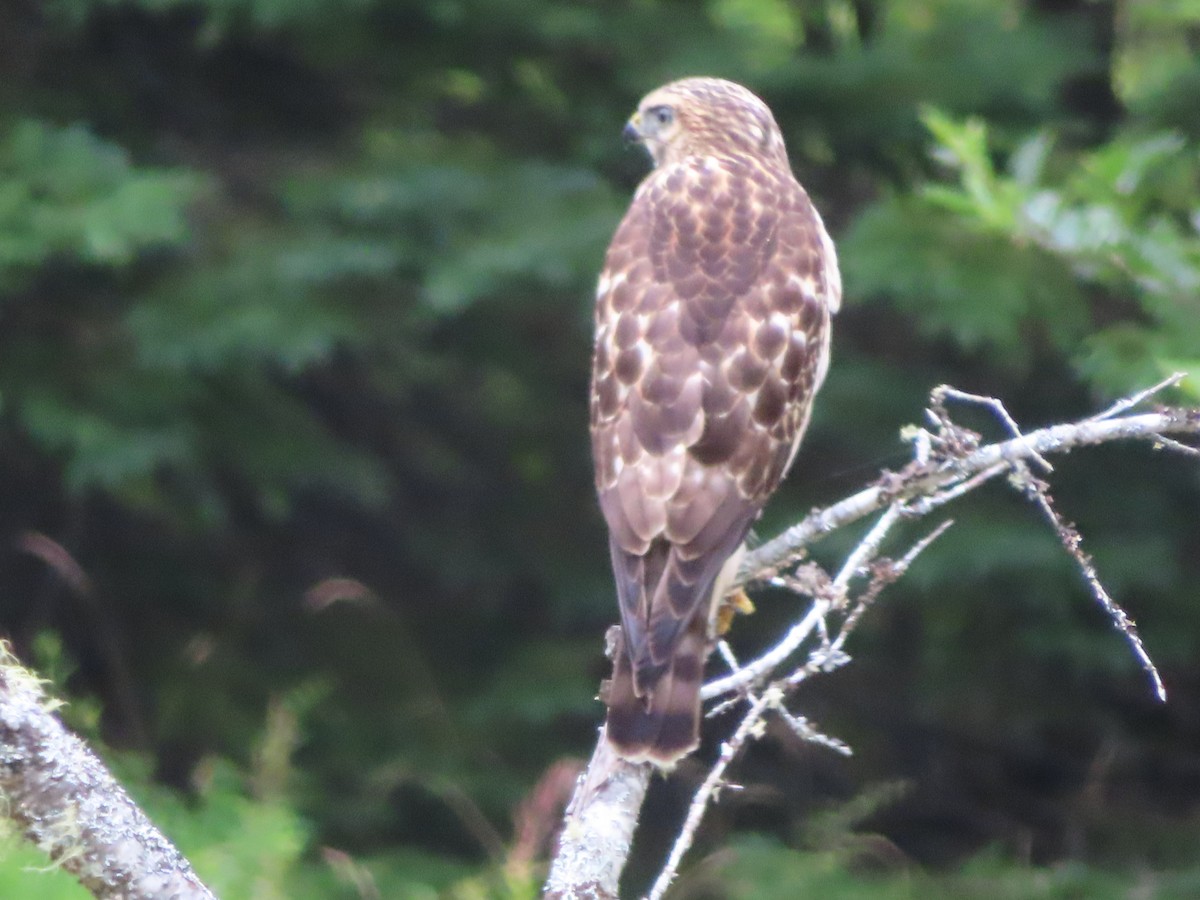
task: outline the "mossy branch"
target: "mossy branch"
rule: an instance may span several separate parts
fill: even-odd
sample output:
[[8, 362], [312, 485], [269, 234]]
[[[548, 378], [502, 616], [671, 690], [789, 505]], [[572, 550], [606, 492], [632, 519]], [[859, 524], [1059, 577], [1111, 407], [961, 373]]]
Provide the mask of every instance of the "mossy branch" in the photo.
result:
[[18, 825], [25, 837], [45, 853], [51, 862], [76, 876], [95, 897], [117, 900], [214, 900], [214, 896], [201, 882], [184, 856], [159, 832], [91, 750], [65, 728], [54, 712], [56, 702], [47, 696], [40, 681], [20, 665], [7, 645], [0, 641], [0, 791], [6, 815]]

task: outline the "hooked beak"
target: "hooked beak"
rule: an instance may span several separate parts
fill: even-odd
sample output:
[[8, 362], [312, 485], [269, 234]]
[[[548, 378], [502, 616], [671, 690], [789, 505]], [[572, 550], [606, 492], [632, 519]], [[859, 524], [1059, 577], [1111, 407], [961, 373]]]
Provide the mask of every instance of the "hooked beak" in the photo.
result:
[[640, 130], [640, 113], [635, 113], [628, 121], [625, 125], [622, 131], [622, 137], [626, 144], [640, 143], [642, 139], [642, 134]]

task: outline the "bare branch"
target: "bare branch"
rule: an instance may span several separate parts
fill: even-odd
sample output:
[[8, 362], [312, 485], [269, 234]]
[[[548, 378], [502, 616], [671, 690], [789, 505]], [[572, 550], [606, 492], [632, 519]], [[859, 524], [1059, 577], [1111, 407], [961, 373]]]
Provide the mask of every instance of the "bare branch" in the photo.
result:
[[1010, 470], [1010, 463], [1000, 462], [952, 486], [926, 497], [914, 497], [905, 504], [906, 509], [912, 516], [922, 516], [947, 503], [977, 488], [993, 478]]
[[1200, 457], [1200, 448], [1195, 447], [1165, 436], [1160, 434], [1155, 434], [1150, 436], [1155, 449], [1169, 449], [1187, 456]]
[[916, 558], [953, 524], [953, 520], [946, 520], [919, 541], [898, 561], [882, 560], [876, 567], [871, 581], [861, 595], [857, 598], [854, 606], [844, 621], [837, 637], [832, 644], [830, 650], [835, 653], [841, 651], [849, 635], [857, 625], [862, 616], [886, 586], [893, 583], [903, 576]]
[[640, 810], [653, 768], [650, 764], [633, 764], [617, 757], [601, 728], [596, 748], [585, 772], [580, 776], [575, 793], [567, 809], [558, 847], [543, 894], [549, 900], [618, 900], [618, 881], [627, 857]]
[[[848, 637], [882, 589], [903, 575], [916, 557], [952, 523], [944, 522], [910, 548], [898, 561], [879, 556], [883, 541], [901, 521], [925, 515], [1005, 472], [1017, 483], [1040, 484], [1029, 471], [1030, 462], [1051, 471], [1043, 456], [1122, 439], [1148, 439], [1172, 449], [1196, 450], [1165, 436], [1169, 434], [1200, 434], [1200, 409], [1167, 408], [1139, 414], [1125, 414], [1158, 392], [1179, 382], [1174, 376], [1087, 419], [1023, 434], [999, 401], [942, 387], [934, 391], [928, 413], [933, 430], [908, 428], [903, 435], [913, 443], [915, 460], [898, 473], [885, 472], [872, 486], [830, 507], [813, 511], [800, 523], [748, 553], [738, 574], [737, 585], [756, 580], [784, 587], [812, 599], [804, 614], [775, 645], [742, 666], [727, 648], [723, 651], [732, 673], [704, 685], [703, 699], [729, 697], [716, 707], [724, 710], [741, 701], [748, 704], [740, 722], [695, 795], [672, 852], [649, 896], [658, 900], [672, 883], [709, 804], [728, 786], [724, 775], [740, 751], [764, 730], [764, 717], [773, 710], [802, 738], [823, 743], [839, 751], [850, 749], [784, 708], [786, 694], [812, 675], [839, 667], [850, 660], [843, 649]], [[601, 731], [600, 742], [567, 814], [560, 852], [553, 865], [546, 895], [557, 898], [613, 898], [652, 769], [617, 760]], [[1162, 686], [1131, 621], [1102, 587], [1090, 560], [1079, 547], [1079, 534], [1056, 513], [1044, 489], [1030, 494], [1050, 520], [1099, 600], [1129, 641], [1161, 694]], [[796, 567], [811, 542], [880, 510], [885, 510], [832, 578], [814, 563]], [[992, 410], [1013, 438], [982, 446], [978, 435], [953, 423], [943, 407], [946, 399], [980, 404]], [[817, 642], [804, 663], [783, 677], [773, 674], [810, 639]], [[835, 638], [830, 639], [827, 620], [832, 615], [841, 621]], [[863, 575], [868, 581], [854, 596], [850, 586]], [[752, 686], [773, 678], [759, 693], [749, 693]]]
[[97, 898], [135, 900], [170, 897], [176, 900], [215, 900], [186, 860], [152, 824], [94, 754], [50, 712], [51, 704], [37, 680], [19, 665], [6, 645], [0, 642], [0, 787], [6, 814], [22, 828], [25, 835], [55, 863], [71, 873]]
[[1200, 433], [1200, 409], [1168, 408], [1154, 412], [1128, 416], [1093, 419], [1049, 427], [1006, 441], [981, 447], [963, 458], [911, 464], [900, 473], [887, 473], [874, 485], [834, 505], [815, 511], [780, 535], [747, 553], [738, 574], [739, 584], [768, 579], [802, 553], [805, 547], [831, 532], [854, 522], [898, 500], [905, 501], [932, 494], [1000, 464], [1028, 460], [1035, 454], [1043, 456], [1122, 439], [1145, 438], [1158, 434]]
[[[843, 755], [852, 755], [849, 745], [817, 730], [803, 717], [790, 713], [784, 704], [787, 693], [811, 674], [844, 664], [849, 659], [839, 650], [866, 609], [885, 585], [899, 578], [919, 553], [950, 526], [947, 521], [920, 541], [898, 562], [881, 560], [872, 567], [870, 582], [847, 616], [837, 638], [831, 645], [822, 633], [822, 646], [810, 656], [809, 661], [786, 678], [775, 681], [759, 696], [748, 694], [749, 706], [733, 736], [722, 746], [719, 756], [693, 797], [686, 818], [665, 865], [648, 896], [648, 900], [659, 900], [675, 878], [682, 859], [690, 847], [709, 804], [716, 800], [721, 789], [731, 787], [724, 781], [724, 773], [748, 743], [763, 733], [765, 715], [773, 710], [789, 728], [803, 740], [819, 744]], [[888, 532], [902, 517], [901, 507], [897, 503], [885, 512], [851, 554], [823, 596], [814, 597], [812, 608], [804, 621], [811, 622], [809, 633], [816, 629], [819, 619], [812, 616], [812, 610], [846, 606], [848, 585], [877, 554], [880, 545]], [[772, 669], [787, 656], [777, 646], [748, 667], [739, 667], [727, 647], [722, 653], [735, 673], [717, 684], [733, 680], [746, 684]], [[763, 658], [772, 659], [773, 665], [763, 666]]]
[[825, 747], [840, 755], [848, 757], [853, 755], [853, 749], [843, 741], [825, 734], [813, 725], [806, 717], [793, 714], [781, 705], [776, 711], [782, 721], [803, 741], [820, 745]]
[[1020, 480], [1018, 485], [1030, 500], [1035, 503], [1051, 523], [1064, 548], [1075, 561], [1095, 597], [1112, 621], [1114, 626], [1124, 635], [1146, 673], [1150, 678], [1157, 697], [1161, 702], [1166, 702], [1166, 691], [1157, 668], [1145, 648], [1138, 633], [1134, 622], [1111, 596], [1101, 582], [1090, 556], [1082, 548], [1082, 537], [1076, 528], [1062, 517], [1055, 508], [1048, 489], [1050, 485], [1024, 472], [1025, 477]]
[[690, 846], [709, 803], [724, 785], [723, 779], [725, 771], [734, 760], [748, 740], [761, 726], [762, 715], [769, 706], [781, 702], [781, 693], [777, 690], [770, 690], [752, 703], [732, 737], [722, 745], [718, 759], [694, 796], [683, 825], [666, 863], [647, 896], [647, 900], [660, 900], [674, 879], [679, 865]]
[[[947, 385], [942, 385], [934, 389], [931, 395], [932, 405], [942, 416], [942, 421], [949, 422], [949, 417], [945, 415], [944, 400], [949, 399], [985, 406], [998, 417], [1013, 437], [1022, 437], [1022, 432], [1001, 401], [996, 398], [960, 391]], [[1052, 465], [1036, 452], [1030, 455], [1043, 471], [1048, 473], [1053, 471]]]
[[773, 670], [783, 663], [809, 637], [832, 606], [830, 601], [815, 600], [802, 619], [788, 630], [783, 639], [753, 662], [753, 668], [744, 667], [725, 677], [710, 682], [701, 689], [701, 697], [705, 700], [735, 692], [750, 685], [761, 677], [764, 672]]
[[800, 622], [793, 626], [776, 645], [749, 664], [743, 666], [728, 676], [710, 682], [702, 688], [701, 695], [704, 700], [738, 691], [750, 685], [778, 667], [808, 639], [814, 629], [823, 627], [825, 616], [836, 606], [844, 604], [845, 594], [850, 581], [876, 553], [885, 536], [901, 517], [901, 510], [898, 504], [891, 507], [876, 523], [850, 555], [828, 590], [813, 598], [812, 606]]
[[1111, 418], [1141, 404], [1151, 397], [1177, 385], [1187, 377], [1187, 372], [1176, 372], [1154, 385], [1128, 397], [1120, 399], [1105, 410], [1091, 417], [1090, 421], [1098, 421]]

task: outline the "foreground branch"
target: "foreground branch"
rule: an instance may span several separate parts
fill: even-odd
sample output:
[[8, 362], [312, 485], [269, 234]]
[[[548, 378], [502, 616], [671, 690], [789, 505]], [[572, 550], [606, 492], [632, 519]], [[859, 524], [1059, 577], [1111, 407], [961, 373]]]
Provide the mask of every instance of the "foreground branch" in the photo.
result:
[[[784, 696], [807, 677], [843, 665], [848, 659], [842, 650], [847, 636], [884, 586], [902, 575], [914, 557], [950, 523], [942, 524], [895, 563], [878, 555], [887, 532], [900, 520], [923, 516], [1002, 474], [1028, 494], [1031, 468], [1050, 471], [1044, 457], [1081, 447], [1128, 439], [1152, 440], [1156, 447], [1194, 454], [1196, 449], [1164, 436], [1200, 434], [1200, 409], [1165, 408], [1142, 414], [1124, 414], [1156, 392], [1179, 382], [1178, 375], [1091, 418], [1022, 435], [999, 402], [939, 387], [933, 392], [928, 413], [935, 430], [906, 429], [916, 451], [914, 461], [898, 473], [885, 472], [873, 485], [836, 504], [815, 511], [793, 527], [748, 553], [738, 574], [738, 584], [761, 581], [789, 588], [812, 597], [807, 611], [777, 644], [743, 667], [727, 655], [733, 672], [704, 686], [704, 699], [725, 698], [718, 708], [740, 701], [750, 703], [734, 736], [723, 745], [716, 765], [698, 790], [673, 853], [650, 893], [655, 898], [663, 896], [708, 804], [724, 782], [724, 772], [742, 747], [759, 733], [763, 717], [773, 710], [801, 736], [838, 748], [840, 742], [821, 735], [783, 707]], [[652, 769], [617, 759], [601, 732], [597, 748], [570, 804], [546, 891], [555, 900], [608, 900], [615, 896]], [[836, 578], [796, 568], [808, 546], [828, 534], [883, 509], [888, 510], [853, 551]], [[1078, 537], [1057, 514], [1045, 508], [1050, 496], [1042, 488], [1032, 493], [1079, 564], [1092, 590], [1126, 637], [1153, 679], [1158, 677], [1128, 618], [1103, 590], [1087, 557], [1077, 550]], [[944, 411], [946, 400], [984, 403], [1015, 437], [983, 446], [978, 435], [953, 424]], [[805, 663], [781, 678], [772, 674], [814, 636], [817, 642]], [[831, 639], [826, 619], [833, 612], [840, 614], [840, 631]], [[867, 577], [868, 583], [855, 598], [851, 596], [850, 581]], [[761, 694], [750, 691], [774, 676]]]
[[50, 712], [50, 703], [37, 680], [17, 663], [4, 643], [0, 643], [0, 793], [6, 815], [18, 824], [24, 834], [57, 865], [74, 874], [95, 897], [128, 900], [215, 900], [186, 860], [151, 823], [93, 753]]
[[566, 811], [558, 850], [543, 895], [550, 900], [617, 900], [619, 877], [628, 854], [642, 801], [648, 786], [652, 767], [648, 764], [633, 764], [617, 757], [601, 730], [593, 756]]

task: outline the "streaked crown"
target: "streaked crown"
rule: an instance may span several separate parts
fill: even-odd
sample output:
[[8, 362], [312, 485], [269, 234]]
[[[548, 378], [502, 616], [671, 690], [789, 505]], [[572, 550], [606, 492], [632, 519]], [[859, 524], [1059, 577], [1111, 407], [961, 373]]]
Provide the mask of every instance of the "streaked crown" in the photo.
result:
[[626, 135], [643, 143], [657, 165], [669, 164], [694, 155], [749, 155], [787, 166], [787, 158], [781, 133], [771, 111], [763, 101], [743, 86], [723, 79], [698, 77], [671, 82], [649, 93], [641, 102], [626, 128]]

